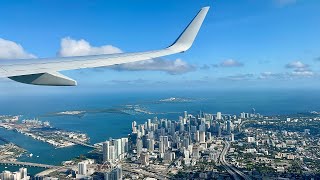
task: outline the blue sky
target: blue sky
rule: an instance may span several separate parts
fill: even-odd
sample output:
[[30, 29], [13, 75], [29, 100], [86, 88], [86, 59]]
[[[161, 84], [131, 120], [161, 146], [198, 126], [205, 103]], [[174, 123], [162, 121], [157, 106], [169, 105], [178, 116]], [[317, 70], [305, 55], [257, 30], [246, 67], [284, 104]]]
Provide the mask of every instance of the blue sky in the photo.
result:
[[[185, 53], [166, 57], [162, 59], [138, 64], [131, 64], [114, 68], [104, 68], [62, 72], [78, 81], [79, 87], [43, 87], [18, 84], [5, 79], [0, 79], [0, 94], [11, 95], [33, 92], [72, 92], [141, 89], [169, 89], [202, 88], [206, 89], [225, 88], [282, 88], [286, 87], [295, 88], [319, 88], [320, 52], [320, 1], [314, 0], [247, 0], [229, 1], [217, 0], [213, 1], [205, 0], [198, 1], [192, 0], [139, 0], [95, 1], [75, 0], [73, 1], [2, 1], [0, 5], [0, 48], [0, 59], [9, 59], [29, 57], [43, 57], [66, 56], [84, 54], [120, 52], [131, 52], [149, 50], [165, 47], [173, 42], [201, 7], [206, 6], [211, 6], [209, 13], [197, 38], [192, 48]], [[84, 52], [72, 51], [80, 46], [85, 46]], [[159, 68], [153, 69], [154, 64]], [[22, 47], [17, 49], [18, 44]]]

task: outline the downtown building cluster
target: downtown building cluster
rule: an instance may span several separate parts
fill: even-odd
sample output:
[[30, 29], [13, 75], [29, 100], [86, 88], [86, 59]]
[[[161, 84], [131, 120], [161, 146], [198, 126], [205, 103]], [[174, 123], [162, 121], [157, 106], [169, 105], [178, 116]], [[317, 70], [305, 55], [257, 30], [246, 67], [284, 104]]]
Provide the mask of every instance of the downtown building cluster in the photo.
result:
[[[188, 166], [196, 163], [199, 158], [201, 158], [201, 152], [209, 149], [208, 144], [210, 144], [215, 138], [227, 135], [232, 140], [234, 140], [233, 130], [242, 122], [236, 116], [224, 115], [220, 112], [216, 114], [207, 114], [200, 112], [200, 114], [196, 116], [189, 114], [185, 111], [183, 116], [180, 116], [178, 121], [174, 121], [166, 119], [159, 119], [157, 118], [149, 119], [143, 124], [138, 124], [134, 121], [132, 124], [132, 131], [128, 139], [128, 157], [133, 161], [138, 161], [142, 165], [149, 165], [151, 160], [169, 164], [176, 159], [181, 159], [177, 164], [183, 164]], [[207, 152], [208, 156], [217, 161], [219, 153], [213, 150], [211, 152]], [[243, 112], [244, 116], [250, 116], [251, 114]]]
[[30, 178], [27, 174], [27, 168], [20, 168], [19, 171], [16, 172], [4, 171], [1, 173], [0, 174], [0, 180], [29, 180]]

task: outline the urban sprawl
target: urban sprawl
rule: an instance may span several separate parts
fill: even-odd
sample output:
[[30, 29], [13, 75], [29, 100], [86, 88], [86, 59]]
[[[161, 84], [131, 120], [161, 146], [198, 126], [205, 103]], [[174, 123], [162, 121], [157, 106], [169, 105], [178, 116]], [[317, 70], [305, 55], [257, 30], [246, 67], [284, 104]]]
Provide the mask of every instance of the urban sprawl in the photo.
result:
[[[195, 115], [185, 111], [177, 120], [160, 119], [156, 117], [148, 120], [142, 124], [138, 124], [133, 120], [132, 125], [132, 131], [127, 137], [112, 139], [92, 145], [89, 144], [89, 137], [85, 134], [56, 130], [42, 132], [41, 128], [52, 128], [49, 122], [42, 122], [38, 120], [23, 120], [20, 124], [18, 121], [19, 117], [0, 116], [1, 121], [0, 126], [9, 130], [15, 130], [23, 134], [61, 148], [77, 144], [94, 148], [88, 155], [83, 155], [72, 160], [63, 162], [61, 166], [34, 164], [26, 162], [19, 162], [17, 158], [27, 151], [12, 143], [8, 142], [0, 147], [0, 163], [6, 165], [35, 166], [47, 168], [35, 176], [34, 179], [104, 179], [108, 180], [129, 179], [263, 179], [315, 179], [320, 178], [320, 139], [319, 135], [320, 121], [319, 113], [315, 112], [291, 115], [264, 116], [255, 112], [254, 107], [250, 113], [242, 113], [238, 115], [230, 115], [219, 112], [212, 114], [201, 112]], [[0, 175], [0, 180], [15, 180], [30, 178], [26, 174], [26, 167], [17, 172], [4, 171]]]

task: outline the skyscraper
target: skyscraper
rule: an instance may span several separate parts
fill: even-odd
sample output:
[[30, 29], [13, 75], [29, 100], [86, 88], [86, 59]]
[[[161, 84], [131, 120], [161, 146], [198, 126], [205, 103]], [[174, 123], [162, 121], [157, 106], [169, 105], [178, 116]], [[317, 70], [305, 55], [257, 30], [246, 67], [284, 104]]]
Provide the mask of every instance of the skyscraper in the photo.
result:
[[78, 174], [83, 175], [87, 175], [87, 163], [83, 162], [79, 162], [78, 165]]
[[129, 152], [128, 151], [128, 138], [121, 138], [122, 144], [121, 142], [122, 148], [121, 147], [122, 154]]
[[149, 152], [153, 152], [154, 150], [154, 139], [147, 139], [148, 143], [148, 150]]
[[200, 133], [198, 129], [195, 134], [195, 140], [196, 142], [200, 142]]
[[160, 136], [160, 143], [162, 140], [163, 143], [164, 151], [168, 150], [168, 149], [170, 145], [169, 146], [169, 141], [168, 136]]
[[164, 153], [165, 152], [164, 143], [165, 142], [161, 141], [159, 143], [159, 153]]
[[115, 153], [115, 147], [112, 145], [113, 146], [109, 146], [109, 160], [110, 162], [114, 162], [115, 158], [116, 160]]
[[140, 162], [143, 166], [144, 165], [148, 166], [149, 164], [149, 154], [147, 153], [142, 153], [140, 157]]
[[136, 144], [137, 150], [137, 154], [139, 157], [142, 152], [143, 144], [141, 139], [137, 139], [137, 146]]
[[221, 120], [222, 119], [222, 115], [221, 112], [217, 112], [217, 120]]
[[114, 142], [115, 152], [115, 158], [117, 158], [121, 159], [120, 156], [122, 153], [122, 143], [121, 139], [117, 139], [112, 142]]
[[21, 175], [21, 179], [26, 179], [27, 177], [27, 168], [20, 168], [19, 171]]
[[136, 121], [133, 121], [132, 124], [132, 131], [134, 134], [137, 130], [136, 125], [137, 125]]
[[107, 172], [105, 173], [104, 178], [106, 180], [122, 180], [122, 177], [123, 175], [121, 166], [117, 166], [116, 168], [109, 172]]
[[148, 119], [147, 124], [147, 129], [150, 130], [151, 128], [151, 119]]
[[240, 118], [244, 119], [245, 117], [245, 113], [243, 112], [241, 113], [240, 114]]
[[104, 162], [108, 162], [110, 158], [109, 151], [110, 143], [111, 142], [107, 141], [103, 143], [103, 160]]
[[230, 134], [231, 132], [231, 121], [229, 119], [227, 122], [227, 133]]
[[232, 132], [230, 135], [230, 141], [233, 142], [234, 142], [234, 134]]
[[200, 131], [199, 134], [199, 141], [200, 143], [204, 143], [205, 141], [205, 132], [204, 131]]
[[184, 111], [184, 118], [187, 119], [188, 118], [188, 114], [187, 111]]

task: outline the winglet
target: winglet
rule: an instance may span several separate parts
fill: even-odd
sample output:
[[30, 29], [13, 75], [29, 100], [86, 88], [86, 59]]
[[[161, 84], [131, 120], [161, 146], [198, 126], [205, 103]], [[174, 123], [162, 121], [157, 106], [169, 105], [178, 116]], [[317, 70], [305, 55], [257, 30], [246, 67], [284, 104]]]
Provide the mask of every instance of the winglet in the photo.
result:
[[167, 48], [171, 50], [172, 50], [176, 52], [183, 52], [187, 50], [191, 47], [196, 36], [203, 22], [210, 7], [203, 7], [189, 24], [186, 28], [182, 33], [172, 45]]

